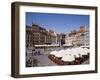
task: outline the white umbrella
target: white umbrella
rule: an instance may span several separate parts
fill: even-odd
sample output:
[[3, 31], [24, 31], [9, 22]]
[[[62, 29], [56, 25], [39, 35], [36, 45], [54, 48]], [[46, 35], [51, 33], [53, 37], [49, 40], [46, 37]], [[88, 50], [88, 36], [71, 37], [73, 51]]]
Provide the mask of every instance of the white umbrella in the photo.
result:
[[51, 55], [53, 55], [57, 54], [57, 51], [54, 51], [50, 52]]
[[70, 53], [78, 58], [79, 57], [81, 57], [81, 48], [74, 48], [73, 50], [72, 48], [72, 53]]
[[80, 51], [80, 54], [83, 55], [87, 55], [87, 51], [86, 50], [82, 48]]
[[60, 53], [60, 54], [65, 52], [65, 50], [61, 50], [57, 52]]
[[70, 62], [75, 60], [75, 57], [72, 55], [66, 55], [61, 58], [63, 59], [61, 60]]
[[63, 50], [59, 50], [61, 51], [56, 51], [58, 52], [54, 55], [57, 57], [62, 57], [65, 53], [65, 51]]
[[83, 49], [88, 53], [90, 53], [90, 50], [86, 48]]
[[66, 49], [65, 52], [65, 54], [71, 54], [72, 53], [72, 49]]
[[64, 54], [60, 54], [58, 53], [54, 55], [57, 57], [62, 57], [63, 55]]

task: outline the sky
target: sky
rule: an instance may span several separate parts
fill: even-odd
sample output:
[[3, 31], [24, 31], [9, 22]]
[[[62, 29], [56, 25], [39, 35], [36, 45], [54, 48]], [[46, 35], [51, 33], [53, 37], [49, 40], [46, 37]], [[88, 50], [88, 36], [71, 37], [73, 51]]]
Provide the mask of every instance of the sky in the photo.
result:
[[46, 13], [40, 13], [26, 12], [26, 25], [27, 25], [31, 26], [33, 22], [34, 23], [41, 25], [40, 26], [48, 30], [50, 29], [53, 30], [58, 33], [65, 33], [69, 32], [73, 30], [79, 30], [80, 26], [85, 25], [88, 30], [89, 28], [90, 16], [88, 15], [83, 15], [69, 14], [60, 14]]

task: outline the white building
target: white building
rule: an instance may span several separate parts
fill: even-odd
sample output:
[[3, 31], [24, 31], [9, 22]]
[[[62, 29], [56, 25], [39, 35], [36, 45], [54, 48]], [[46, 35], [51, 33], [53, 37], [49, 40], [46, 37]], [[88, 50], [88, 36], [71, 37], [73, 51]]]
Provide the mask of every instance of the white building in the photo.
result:
[[79, 31], [74, 31], [76, 30], [69, 32], [71, 33], [66, 34], [66, 41], [65, 39], [66, 44], [72, 44], [74, 46], [80, 46], [89, 45], [89, 31], [86, 31], [85, 26], [83, 27], [84, 26], [80, 27]]
[[84, 40], [85, 38], [84, 42], [85, 40], [84, 44], [85, 42], [85, 46], [89, 46], [90, 44], [90, 35], [89, 31], [88, 31], [84, 33], [85, 35]]

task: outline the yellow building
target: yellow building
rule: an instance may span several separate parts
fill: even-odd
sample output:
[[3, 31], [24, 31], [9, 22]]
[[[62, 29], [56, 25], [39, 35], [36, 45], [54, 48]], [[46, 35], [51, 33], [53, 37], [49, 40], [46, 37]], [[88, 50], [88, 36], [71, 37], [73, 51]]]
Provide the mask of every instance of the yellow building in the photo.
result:
[[86, 30], [85, 26], [80, 26], [80, 29], [78, 31], [74, 30], [67, 34], [66, 37], [66, 44], [70, 44], [74, 46], [81, 46], [85, 45], [85, 37], [84, 32], [85, 34]]

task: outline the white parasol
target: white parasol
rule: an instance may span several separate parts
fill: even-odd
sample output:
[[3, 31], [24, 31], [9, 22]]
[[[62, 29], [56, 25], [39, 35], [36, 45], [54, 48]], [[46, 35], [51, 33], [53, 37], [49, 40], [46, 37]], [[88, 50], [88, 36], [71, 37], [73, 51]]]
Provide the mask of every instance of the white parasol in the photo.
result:
[[66, 54], [68, 55], [63, 56], [62, 59], [63, 61], [67, 61], [70, 62], [75, 60], [75, 57], [72, 55]]

